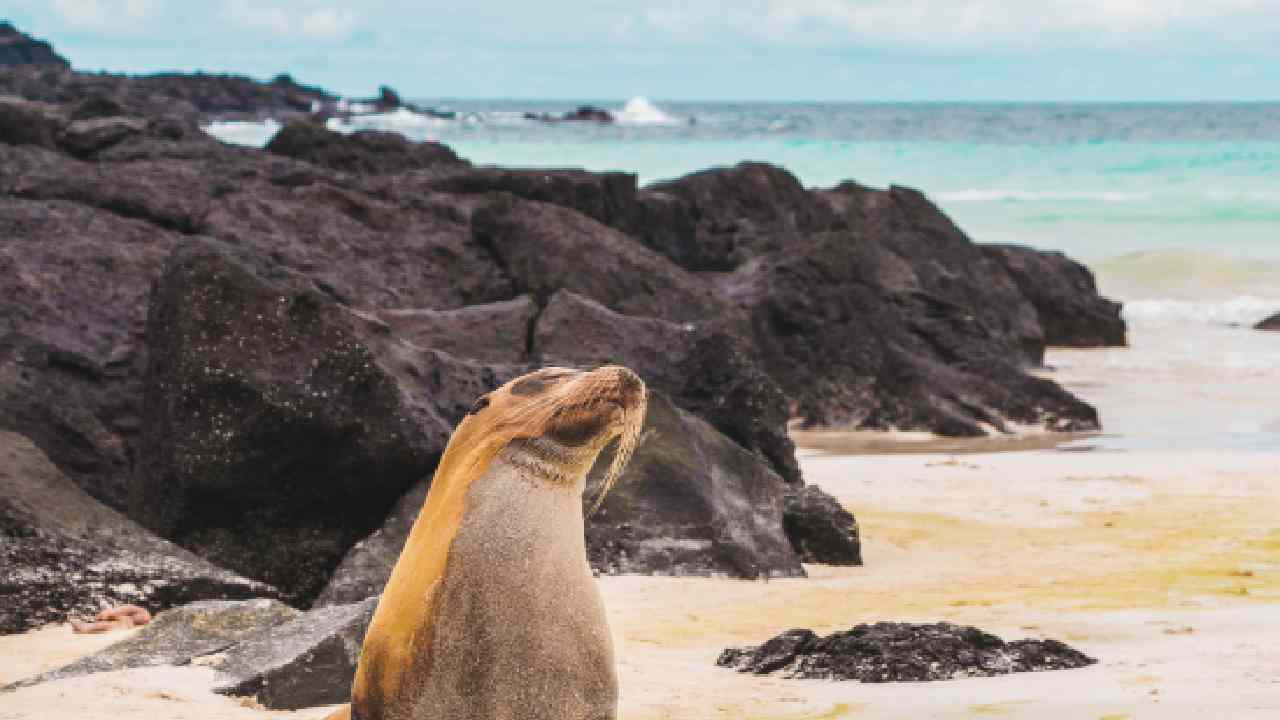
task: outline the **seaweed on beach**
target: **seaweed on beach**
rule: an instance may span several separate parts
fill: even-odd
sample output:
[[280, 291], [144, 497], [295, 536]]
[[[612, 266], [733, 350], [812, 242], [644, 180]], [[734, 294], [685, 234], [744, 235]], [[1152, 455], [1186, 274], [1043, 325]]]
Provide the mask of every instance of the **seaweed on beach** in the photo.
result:
[[882, 622], [874, 624], [863, 624], [821, 638], [809, 629], [793, 629], [776, 636], [758, 647], [728, 648], [719, 655], [717, 665], [755, 674], [781, 673], [785, 678], [852, 680], [866, 682], [933, 681], [1085, 667], [1098, 661], [1056, 640], [1027, 639], [1010, 642], [976, 628], [945, 623], [927, 624]]

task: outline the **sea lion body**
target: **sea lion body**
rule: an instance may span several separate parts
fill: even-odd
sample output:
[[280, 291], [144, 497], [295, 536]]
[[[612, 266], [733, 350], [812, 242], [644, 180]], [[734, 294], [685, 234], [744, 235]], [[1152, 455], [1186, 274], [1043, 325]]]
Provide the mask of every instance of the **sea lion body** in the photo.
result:
[[353, 689], [351, 720], [612, 720], [616, 715], [617, 687], [612, 644], [604, 608], [585, 555], [582, 498], [586, 474], [602, 448], [616, 436], [622, 439], [609, 480], [615, 479], [636, 441], [645, 406], [644, 384], [626, 368], [602, 368], [589, 373], [552, 367], [521, 378], [483, 397], [452, 436], [421, 513], [392, 574], [365, 639]]

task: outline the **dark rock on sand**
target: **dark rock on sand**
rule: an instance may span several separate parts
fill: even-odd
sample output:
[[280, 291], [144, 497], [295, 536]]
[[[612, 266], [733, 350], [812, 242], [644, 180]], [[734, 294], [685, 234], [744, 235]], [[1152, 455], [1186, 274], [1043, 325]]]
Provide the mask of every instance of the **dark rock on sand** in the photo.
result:
[[14, 684], [5, 689], [29, 686], [41, 682], [129, 668], [163, 665], [183, 665], [196, 658], [222, 651], [240, 642], [260, 636], [270, 628], [297, 617], [300, 612], [276, 600], [258, 599], [239, 601], [199, 601], [161, 612], [147, 625], [135, 634], [98, 652], [60, 668]]
[[765, 368], [796, 405], [796, 412], [808, 425], [868, 428], [928, 429], [943, 435], [973, 436], [1010, 430], [1010, 421], [1059, 430], [1096, 430], [1097, 412], [1053, 383], [1027, 375], [1024, 366], [1041, 361], [1044, 345], [1034, 309], [1007, 275], [919, 193], [901, 189], [877, 191], [849, 185], [825, 195], [845, 214], [850, 229], [817, 234], [781, 253], [759, 257], [720, 281], [720, 288], [750, 314], [753, 334]]
[[986, 245], [981, 248], [987, 256], [996, 260], [1011, 276], [1024, 296], [1034, 305], [1048, 345], [1078, 347], [1124, 346], [1126, 342], [1126, 326], [1121, 316], [1121, 304], [1100, 296], [1092, 272], [1085, 266], [1072, 260], [1060, 252], [1047, 252], [1019, 246]]
[[299, 601], [315, 596], [350, 546], [379, 526], [391, 505], [414, 481], [429, 474], [452, 428], [431, 406], [411, 404], [392, 375], [356, 333], [352, 314], [327, 298], [303, 277], [273, 269], [253, 268], [210, 243], [194, 243], [178, 249], [156, 287], [148, 327], [152, 341], [140, 461], [131, 504], [132, 514], [175, 542], [248, 575], [270, 581]]
[[1056, 640], [1024, 640], [1008, 642], [972, 627], [941, 623], [929, 625], [883, 622], [859, 626], [821, 638], [809, 630], [792, 630], [775, 637], [757, 648], [732, 648], [724, 650], [717, 661], [718, 665], [758, 674], [781, 671], [784, 677], [844, 680], [870, 682], [926, 681], [995, 676], [1012, 673], [1081, 668], [1097, 661]]
[[392, 173], [443, 166], [467, 165], [451, 150], [442, 144], [431, 142], [411, 142], [399, 133], [375, 131], [360, 131], [346, 135], [327, 129], [324, 125], [308, 120], [296, 120], [286, 125], [268, 143], [265, 149], [269, 152], [305, 161], [337, 171], [368, 175]]
[[123, 604], [138, 604], [154, 612], [182, 603], [211, 598], [275, 597], [275, 589], [225, 571], [150, 533], [132, 521], [93, 500], [60, 473], [30, 440], [18, 435], [0, 431], [0, 634], [16, 633], [73, 618], [91, 618], [105, 608]]
[[9, 22], [0, 21], [0, 66], [34, 65], [64, 69], [68, 69], [70, 65], [66, 59], [56, 53], [48, 42], [37, 40], [19, 31]]
[[310, 611], [230, 648], [214, 667], [230, 679], [215, 690], [219, 693], [242, 697], [249, 696], [270, 710], [290, 710], [346, 702], [349, 698], [363, 640], [377, 605], [378, 598], [371, 598], [360, 603], [330, 606]]
[[789, 541], [802, 562], [844, 566], [862, 565], [862, 559], [858, 525], [853, 515], [840, 505], [836, 499], [816, 486], [811, 485], [804, 487], [791, 487], [786, 490], [783, 520], [783, 526]]
[[1254, 325], [1253, 329], [1265, 331], [1280, 331], [1280, 312], [1265, 319]]
[[[796, 577], [805, 574], [783, 531], [781, 520], [785, 482], [758, 457], [738, 446], [702, 420], [678, 408], [661, 392], [651, 392], [642, 440], [629, 465], [596, 514], [588, 518], [587, 551], [593, 567], [603, 572], [684, 575], [728, 575], [736, 577]], [[593, 506], [603, 471], [611, 457], [606, 452], [590, 477], [583, 502]]]

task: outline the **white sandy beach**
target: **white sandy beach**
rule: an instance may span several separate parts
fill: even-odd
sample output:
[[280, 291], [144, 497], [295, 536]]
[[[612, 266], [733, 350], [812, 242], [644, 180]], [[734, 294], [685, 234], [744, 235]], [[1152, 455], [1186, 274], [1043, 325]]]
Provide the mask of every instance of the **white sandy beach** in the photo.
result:
[[[1080, 442], [1096, 450], [846, 455], [801, 451], [805, 477], [839, 497], [860, 519], [866, 567], [809, 567], [810, 579], [771, 582], [635, 577], [601, 579], [619, 649], [623, 717], [628, 720], [727, 718], [1153, 718], [1280, 718], [1280, 448], [1145, 447], [1120, 440]], [[724, 646], [757, 643], [789, 627], [808, 627], [822, 633], [880, 620], [973, 624], [1009, 639], [1039, 635], [1061, 639], [1101, 660], [1088, 669], [934, 683], [876, 685], [754, 677], [714, 667], [714, 658]], [[204, 668], [150, 668], [49, 683], [0, 697], [0, 720], [118, 720], [125, 717], [203, 720], [323, 717], [325, 709], [272, 713], [211, 694], [212, 675]], [[1113, 408], [1122, 430], [1140, 421], [1144, 393], [1148, 412], [1166, 413], [1189, 378], [1174, 372], [1140, 388], [1118, 364], [1132, 350], [1055, 352], [1060, 380], [1100, 406], [1105, 420]], [[116, 638], [74, 636], [64, 627], [0, 639], [0, 684], [59, 665]], [[1263, 373], [1205, 411], [1263, 414], [1275, 404], [1274, 376]]]

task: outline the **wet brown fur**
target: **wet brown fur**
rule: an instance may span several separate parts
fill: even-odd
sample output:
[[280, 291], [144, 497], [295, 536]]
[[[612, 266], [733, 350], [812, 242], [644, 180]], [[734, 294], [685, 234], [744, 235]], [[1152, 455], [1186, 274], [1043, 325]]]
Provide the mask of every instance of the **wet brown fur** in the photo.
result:
[[[353, 687], [353, 702], [325, 720], [390, 720], [385, 711], [413, 689], [413, 679], [432, 673], [434, 622], [438, 594], [447, 566], [450, 546], [465, 513], [468, 489], [486, 470], [496, 455], [515, 440], [549, 438], [554, 444], [529, 444], [540, 453], [536, 458], [541, 470], [552, 468], [564, 482], [572, 481], [588, 471], [597, 454], [615, 437], [620, 442], [595, 508], [613, 485], [634, 449], [644, 417], [646, 393], [643, 383], [626, 368], [606, 367], [588, 373], [564, 368], [546, 368], [516, 379], [480, 399], [454, 432], [434, 476], [428, 496], [385, 589], [365, 639]], [[570, 451], [558, 455], [552, 448], [566, 448]]]

